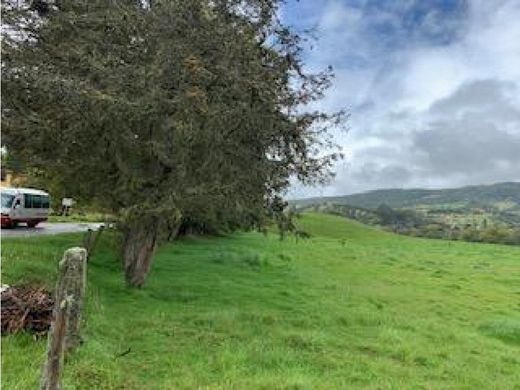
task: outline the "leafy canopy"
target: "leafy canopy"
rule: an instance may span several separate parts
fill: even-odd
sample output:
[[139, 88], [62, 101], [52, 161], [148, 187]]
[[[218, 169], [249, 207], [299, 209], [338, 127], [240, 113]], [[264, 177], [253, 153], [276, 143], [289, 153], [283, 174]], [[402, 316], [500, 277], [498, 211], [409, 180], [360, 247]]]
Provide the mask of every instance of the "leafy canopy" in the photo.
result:
[[4, 0], [4, 23], [9, 25], [3, 41], [2, 94], [3, 142], [10, 151], [48, 176], [58, 178], [70, 193], [85, 199], [97, 199], [125, 219], [152, 216], [177, 219], [182, 216], [195, 214], [245, 227], [261, 225], [266, 216], [281, 215], [284, 205], [281, 198], [293, 176], [305, 183], [316, 183], [328, 179], [333, 161], [338, 157], [329, 133], [330, 128], [342, 123], [344, 112], [329, 114], [305, 108], [322, 98], [333, 74], [330, 69], [318, 74], [305, 73], [301, 59], [303, 38], [282, 24], [277, 17], [279, 2], [274, 0], [255, 0], [109, 1], [83, 2], [61, 0], [54, 2], [37, 1], [28, 6], [16, 6]]

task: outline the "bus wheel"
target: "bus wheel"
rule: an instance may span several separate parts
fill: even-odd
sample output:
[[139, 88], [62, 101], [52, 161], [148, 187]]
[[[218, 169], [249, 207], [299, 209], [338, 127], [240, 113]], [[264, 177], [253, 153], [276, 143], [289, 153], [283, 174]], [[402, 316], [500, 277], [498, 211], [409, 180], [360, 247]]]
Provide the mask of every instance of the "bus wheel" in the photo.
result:
[[37, 226], [38, 222], [28, 222], [27, 225], [29, 228], [33, 228], [36, 227], [36, 224]]

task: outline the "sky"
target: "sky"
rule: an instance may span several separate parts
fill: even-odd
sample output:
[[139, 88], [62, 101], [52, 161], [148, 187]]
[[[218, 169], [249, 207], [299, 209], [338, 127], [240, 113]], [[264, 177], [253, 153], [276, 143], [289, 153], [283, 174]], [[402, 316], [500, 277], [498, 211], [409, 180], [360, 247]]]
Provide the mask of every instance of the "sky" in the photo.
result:
[[347, 109], [351, 115], [347, 133], [338, 130], [335, 137], [347, 157], [335, 166], [336, 178], [327, 186], [316, 188], [294, 185], [289, 197], [341, 195], [381, 188], [440, 188], [520, 180], [520, 0], [288, 0], [280, 11], [281, 19], [298, 30], [316, 28], [317, 41], [306, 48], [305, 61], [309, 70], [318, 70], [332, 64], [336, 75], [333, 86], [318, 107], [325, 110]]

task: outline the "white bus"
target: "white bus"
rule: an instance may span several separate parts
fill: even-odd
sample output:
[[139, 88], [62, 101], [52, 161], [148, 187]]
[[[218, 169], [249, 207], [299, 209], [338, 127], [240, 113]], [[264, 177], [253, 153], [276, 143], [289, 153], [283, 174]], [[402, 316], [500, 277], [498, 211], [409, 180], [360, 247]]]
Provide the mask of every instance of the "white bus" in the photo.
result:
[[1, 188], [1, 227], [14, 227], [19, 223], [26, 223], [28, 227], [34, 227], [41, 222], [47, 220], [50, 209], [50, 199], [49, 194], [41, 190], [26, 188]]

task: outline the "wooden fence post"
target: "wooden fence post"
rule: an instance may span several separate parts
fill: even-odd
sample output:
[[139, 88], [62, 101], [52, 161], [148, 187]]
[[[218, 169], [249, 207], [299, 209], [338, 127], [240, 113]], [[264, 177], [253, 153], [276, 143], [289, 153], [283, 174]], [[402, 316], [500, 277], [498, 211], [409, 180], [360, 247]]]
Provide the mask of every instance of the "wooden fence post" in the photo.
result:
[[67, 281], [67, 294], [72, 297], [68, 318], [65, 345], [65, 352], [70, 352], [77, 348], [81, 342], [80, 330], [81, 322], [81, 317], [86, 284], [86, 271], [88, 252], [83, 248], [72, 248], [65, 252], [65, 256], [69, 256], [70, 260], [69, 267], [69, 271]]
[[105, 228], [105, 225], [100, 225], [95, 233], [90, 227], [85, 234], [83, 238], [83, 246], [87, 251], [87, 261], [88, 261], [91, 255], [99, 240], [102, 233]]
[[90, 243], [92, 238], [93, 230], [90, 228], [88, 228], [83, 238], [83, 247], [89, 251]]
[[63, 361], [65, 351], [69, 351], [78, 346], [81, 339], [79, 334], [82, 303], [85, 288], [86, 276], [86, 261], [87, 253], [84, 248], [72, 248], [65, 251], [64, 255], [59, 264], [58, 278], [57, 280], [52, 324], [48, 335], [47, 360], [43, 367], [40, 386], [40, 390], [55, 390], [59, 389], [60, 372]]

